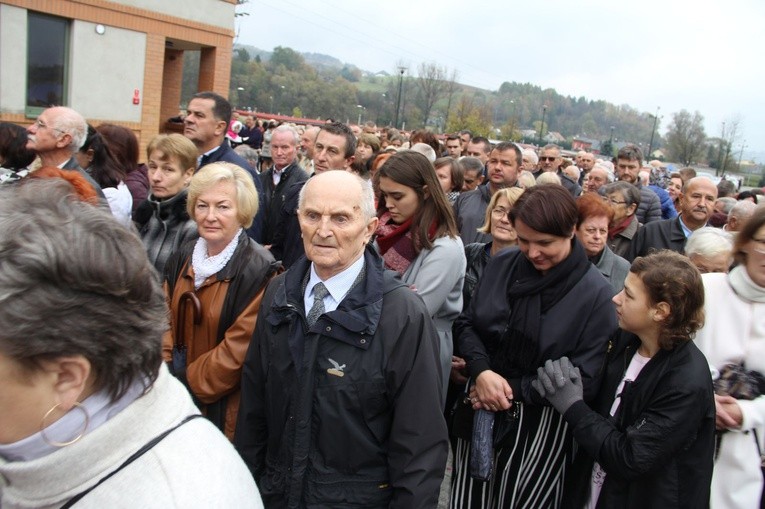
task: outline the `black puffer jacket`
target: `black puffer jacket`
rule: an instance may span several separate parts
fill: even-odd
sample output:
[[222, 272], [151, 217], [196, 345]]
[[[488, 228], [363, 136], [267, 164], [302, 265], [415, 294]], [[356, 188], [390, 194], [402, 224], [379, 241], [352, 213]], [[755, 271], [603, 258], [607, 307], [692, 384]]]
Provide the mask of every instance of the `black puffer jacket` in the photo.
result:
[[565, 507], [578, 508], [584, 507], [589, 489], [594, 458], [607, 473], [596, 508], [703, 508], [709, 506], [709, 494], [713, 465], [715, 420], [715, 409], [712, 384], [707, 361], [693, 342], [686, 342], [670, 350], [660, 350], [644, 367], [634, 382], [626, 384], [621, 394], [621, 402], [614, 417], [609, 416], [616, 389], [639, 344], [638, 337], [621, 331], [614, 339], [601, 388], [592, 411], [582, 400], [576, 403], [563, 415], [572, 428], [574, 437], [581, 447], [567, 480], [567, 493], [563, 497]]
[[447, 433], [441, 409], [440, 368], [437, 333], [422, 300], [390, 271], [384, 271], [380, 256], [369, 246], [365, 252], [365, 277], [348, 293], [336, 310], [324, 314], [308, 329], [304, 309], [304, 280], [310, 265], [304, 257], [270, 283], [261, 305], [261, 312], [243, 368], [242, 395], [235, 445], [255, 477], [266, 508], [331, 507], [356, 508], [435, 508], [447, 458]]
[[150, 194], [148, 198], [142, 202], [133, 214], [133, 218], [150, 260], [160, 275], [164, 275], [164, 267], [171, 254], [178, 250], [185, 241], [198, 238], [197, 224], [189, 217], [186, 209], [187, 201], [187, 190], [184, 189], [176, 195], [168, 199], [160, 201]]

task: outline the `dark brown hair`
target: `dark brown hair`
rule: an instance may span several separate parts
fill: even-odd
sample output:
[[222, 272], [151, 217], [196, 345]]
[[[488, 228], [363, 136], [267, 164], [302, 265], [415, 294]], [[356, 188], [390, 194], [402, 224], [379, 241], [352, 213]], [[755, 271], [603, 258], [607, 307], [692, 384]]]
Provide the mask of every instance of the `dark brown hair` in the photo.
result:
[[567, 189], [558, 184], [541, 184], [526, 189], [512, 208], [509, 214], [510, 220], [514, 227], [517, 220], [520, 220], [530, 228], [539, 232], [560, 237], [570, 237], [577, 223], [578, 215], [576, 202]]
[[448, 157], [442, 157], [435, 160], [433, 164], [435, 169], [437, 169], [449, 165], [452, 185], [451, 191], [461, 191], [464, 181], [464, 171], [460, 162], [454, 158]]
[[[441, 188], [434, 167], [425, 156], [417, 152], [406, 150], [392, 155], [380, 168], [375, 176], [376, 189], [378, 189], [378, 216], [387, 210], [384, 199], [379, 191], [379, 178], [386, 177], [399, 184], [409, 187], [415, 191], [419, 200], [419, 206], [413, 218], [411, 227], [415, 250], [418, 254], [422, 249], [429, 249], [433, 246], [432, 241], [443, 236], [457, 237], [458, 231], [453, 211], [444, 192]], [[434, 221], [438, 224], [436, 230], [432, 238], [427, 234]], [[429, 198], [425, 199], [425, 186], [427, 186]]]
[[687, 257], [671, 250], [662, 250], [643, 257], [636, 258], [631, 266], [630, 271], [639, 277], [646, 289], [651, 304], [655, 305], [664, 301], [670, 306], [670, 312], [662, 324], [659, 342], [661, 348], [669, 350], [680, 344], [691, 340], [704, 323], [704, 288], [700, 272]]

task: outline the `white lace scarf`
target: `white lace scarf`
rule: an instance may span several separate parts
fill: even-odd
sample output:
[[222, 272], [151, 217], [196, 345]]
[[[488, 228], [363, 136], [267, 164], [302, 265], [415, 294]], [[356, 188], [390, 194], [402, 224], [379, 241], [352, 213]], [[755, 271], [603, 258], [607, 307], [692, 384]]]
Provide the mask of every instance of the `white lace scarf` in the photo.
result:
[[207, 241], [201, 237], [196, 242], [192, 256], [192, 266], [194, 273], [195, 283], [195, 290], [199, 288], [207, 278], [219, 272], [228, 263], [237, 247], [242, 229], [240, 227], [233, 239], [219, 254], [212, 256], [207, 255]]

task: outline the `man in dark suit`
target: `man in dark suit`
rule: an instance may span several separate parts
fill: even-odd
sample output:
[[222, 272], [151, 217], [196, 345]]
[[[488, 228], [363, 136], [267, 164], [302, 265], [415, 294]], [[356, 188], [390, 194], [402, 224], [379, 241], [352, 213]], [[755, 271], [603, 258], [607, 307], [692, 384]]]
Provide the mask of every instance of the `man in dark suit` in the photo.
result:
[[[199, 155], [197, 169], [210, 163], [221, 161], [229, 162], [237, 165], [249, 172], [257, 189], [260, 203], [264, 202], [264, 191], [259, 177], [253, 168], [240, 156], [231, 147], [225, 137], [232, 114], [232, 109], [230, 103], [220, 95], [212, 92], [199, 92], [192, 97], [187, 109], [187, 115], [184, 120], [184, 135], [196, 145]], [[258, 242], [263, 242], [264, 215], [262, 207], [256, 215], [252, 225], [247, 231], [249, 236]]]

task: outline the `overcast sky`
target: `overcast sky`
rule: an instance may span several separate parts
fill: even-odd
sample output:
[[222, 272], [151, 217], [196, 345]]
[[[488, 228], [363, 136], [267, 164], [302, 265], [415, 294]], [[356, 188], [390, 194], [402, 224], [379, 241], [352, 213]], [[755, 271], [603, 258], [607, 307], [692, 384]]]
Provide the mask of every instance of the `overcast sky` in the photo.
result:
[[749, 152], [765, 152], [765, 35], [765, 3], [759, 0], [697, 1], [664, 0], [622, 1], [618, 0], [464, 1], [385, 0], [373, 2], [353, 0], [252, 0], [238, 10], [250, 13], [237, 19], [238, 42], [271, 51], [276, 46], [290, 47], [296, 51], [322, 53], [370, 71], [394, 72], [398, 61], [406, 62], [415, 75], [418, 63], [433, 61], [450, 69], [457, 69], [462, 83], [496, 91], [503, 81], [529, 82], [568, 95], [625, 104], [652, 114], [660, 107], [661, 133], [665, 132], [673, 113], [683, 109], [704, 115], [707, 136], [720, 136], [723, 121], [729, 124], [738, 116], [744, 133], [733, 149], [737, 154], [743, 140], [745, 159]]

